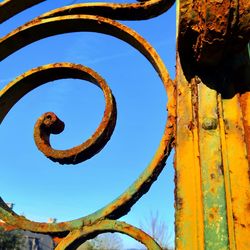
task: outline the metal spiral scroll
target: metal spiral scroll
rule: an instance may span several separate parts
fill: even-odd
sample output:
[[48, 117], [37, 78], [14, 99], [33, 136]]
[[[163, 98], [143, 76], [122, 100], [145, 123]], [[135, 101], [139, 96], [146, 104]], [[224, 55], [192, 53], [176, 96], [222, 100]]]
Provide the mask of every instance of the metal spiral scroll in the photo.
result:
[[[133, 20], [150, 18], [158, 15], [170, 8], [174, 1], [160, 0], [153, 0], [144, 3], [124, 4], [97, 3], [93, 4], [78, 4], [53, 10], [27, 23], [0, 39], [0, 61], [4, 59], [16, 51], [38, 40], [58, 34], [79, 31], [87, 31], [103, 33], [116, 37], [128, 43], [141, 52], [149, 61], [158, 73], [168, 94], [168, 118], [164, 132], [157, 151], [151, 162], [135, 182], [122, 194], [118, 198], [99, 210], [87, 216], [71, 221], [50, 224], [34, 222], [16, 214], [0, 199], [0, 218], [6, 223], [6, 227], [22, 229], [51, 235], [58, 244], [56, 249], [74, 249], [85, 241], [105, 232], [118, 232], [126, 234], [141, 242], [149, 249], [161, 249], [154, 239], [139, 229], [125, 223], [115, 220], [125, 215], [141, 196], [147, 192], [152, 184], [157, 178], [165, 165], [166, 160], [170, 152], [174, 138], [175, 115], [174, 108], [174, 87], [165, 66], [159, 56], [151, 45], [133, 30], [115, 21], [108, 18]], [[45, 65], [29, 71], [16, 78], [0, 91], [0, 123], [15, 103], [27, 93], [37, 87], [50, 81], [58, 79], [73, 78], [87, 80], [101, 88], [104, 94], [106, 105], [102, 121], [93, 135], [82, 144], [67, 150], [57, 150], [52, 148], [49, 141], [49, 134], [54, 133], [60, 133], [65, 126], [53, 112], [46, 113], [37, 120], [34, 131], [34, 137], [37, 147], [49, 158], [62, 164], [75, 164], [90, 158], [101, 150], [110, 138], [115, 126], [116, 116], [116, 109], [115, 100], [109, 87], [101, 77], [91, 69], [77, 64], [63, 62]], [[0, 22], [4, 21], [21, 11], [44, 0], [22, 0], [5, 0], [0, 5]]]

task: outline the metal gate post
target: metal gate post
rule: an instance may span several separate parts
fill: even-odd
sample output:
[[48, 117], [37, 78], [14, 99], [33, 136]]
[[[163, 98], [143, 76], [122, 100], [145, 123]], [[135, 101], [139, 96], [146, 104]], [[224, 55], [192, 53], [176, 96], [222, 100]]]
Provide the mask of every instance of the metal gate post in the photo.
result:
[[237, 250], [250, 249], [250, 218], [249, 214], [250, 208], [249, 161], [250, 136], [249, 132], [250, 114], [250, 67], [247, 46], [249, 39], [249, 1], [202, 1], [180, 0], [178, 6], [178, 23], [176, 97], [177, 123], [176, 130], [176, 157], [175, 161], [176, 175], [176, 248], [180, 250], [197, 249], [220, 250], [224, 249]]

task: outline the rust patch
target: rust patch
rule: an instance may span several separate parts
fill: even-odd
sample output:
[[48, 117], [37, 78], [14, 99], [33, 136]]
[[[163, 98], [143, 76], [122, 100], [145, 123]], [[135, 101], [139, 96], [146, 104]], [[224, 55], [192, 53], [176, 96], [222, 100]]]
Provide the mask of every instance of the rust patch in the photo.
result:
[[250, 38], [250, 18], [249, 11], [250, 5], [248, 0], [235, 1], [217, 0], [210, 1], [189, 0], [185, 1], [180, 1], [180, 33], [178, 45], [182, 56], [187, 56], [187, 61], [194, 60], [194, 62], [212, 66], [219, 65], [222, 60], [228, 52], [233, 52], [237, 53], [245, 48]]
[[215, 207], [211, 208], [210, 208], [208, 213], [209, 215], [209, 219], [211, 224], [215, 223], [216, 221], [220, 221], [221, 219], [219, 213], [219, 209]]
[[[243, 115], [243, 123], [245, 135], [245, 140], [247, 148], [247, 156], [249, 164], [250, 166], [250, 92], [243, 93], [245, 94], [240, 95], [239, 99]], [[249, 174], [249, 178], [250, 180], [250, 176]]]
[[55, 245], [58, 245], [63, 239], [64, 238], [54, 237], [52, 238]]
[[214, 173], [211, 173], [210, 175], [211, 179], [215, 179], [215, 177], [216, 177]]
[[195, 127], [195, 125], [191, 120], [188, 125], [188, 128], [190, 131], [194, 129]]

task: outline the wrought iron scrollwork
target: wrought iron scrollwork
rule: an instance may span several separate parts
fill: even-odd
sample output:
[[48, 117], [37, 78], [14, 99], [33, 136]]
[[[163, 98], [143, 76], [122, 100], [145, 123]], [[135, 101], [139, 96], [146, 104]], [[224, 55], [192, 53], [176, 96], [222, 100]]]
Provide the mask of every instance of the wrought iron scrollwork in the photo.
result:
[[[159, 55], [149, 43], [133, 30], [112, 19], [132, 20], [147, 19], [158, 15], [170, 8], [174, 2], [173, 0], [153, 0], [140, 3], [124, 4], [99, 3], [77, 4], [57, 9], [44, 14], [18, 28], [0, 39], [0, 61], [4, 59], [16, 51], [40, 39], [59, 34], [80, 31], [86, 31], [104, 33], [118, 38], [126, 42], [141, 52], [153, 66], [158, 73], [168, 94], [168, 118], [164, 132], [158, 148], [151, 162], [135, 182], [122, 194], [115, 200], [103, 208], [87, 216], [71, 221], [50, 224], [34, 222], [16, 214], [6, 206], [3, 200], [0, 201], [0, 218], [13, 228], [18, 228], [35, 232], [45, 233], [50, 235], [59, 242], [56, 249], [73, 249], [86, 240], [104, 232], [118, 232], [126, 234], [145, 244], [150, 249], [160, 249], [159, 245], [147, 234], [132, 226], [116, 220], [127, 213], [134, 204], [145, 194], [164, 168], [166, 160], [171, 150], [174, 137], [175, 113], [173, 97], [174, 93], [174, 87], [167, 70]], [[110, 138], [116, 124], [116, 109], [115, 100], [110, 89], [103, 78], [91, 69], [81, 65], [70, 63], [62, 62], [42, 66], [31, 70], [18, 77], [3, 88], [0, 92], [0, 123], [15, 103], [27, 93], [37, 87], [50, 81], [65, 78], [73, 78], [87, 80], [101, 88], [105, 97], [106, 105], [102, 121], [93, 135], [86, 141], [80, 145], [67, 150], [56, 150], [51, 147], [49, 137], [51, 133], [60, 133], [65, 126], [53, 112], [44, 113], [37, 121], [34, 131], [34, 136], [37, 147], [49, 158], [62, 164], [76, 164], [90, 158], [101, 150]], [[42, 0], [25, 1], [5, 0], [0, 5], [0, 22], [4, 21], [25, 9], [42, 1]]]

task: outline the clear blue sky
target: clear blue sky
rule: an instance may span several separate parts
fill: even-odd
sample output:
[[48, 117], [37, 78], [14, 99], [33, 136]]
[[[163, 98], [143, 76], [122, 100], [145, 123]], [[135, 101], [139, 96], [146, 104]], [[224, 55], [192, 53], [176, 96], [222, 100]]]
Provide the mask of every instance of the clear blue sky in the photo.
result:
[[[69, 62], [80, 63], [93, 69], [106, 79], [117, 101], [118, 117], [116, 128], [110, 141], [102, 151], [91, 159], [75, 166], [62, 166], [49, 160], [36, 148], [33, 138], [33, 127], [38, 117], [45, 112], [52, 111], [56, 113], [60, 119], [64, 121], [66, 126], [63, 133], [51, 138], [53, 148], [64, 149], [80, 144], [92, 134], [100, 122], [104, 108], [104, 100], [101, 92], [95, 85], [79, 80], [62, 80], [44, 85], [28, 94], [12, 108], [0, 127], [1, 177], [0, 187], [2, 198], [7, 202], [15, 203], [15, 212], [24, 214], [27, 218], [37, 221], [46, 221], [50, 217], [56, 218], [60, 221], [75, 219], [91, 213], [104, 206], [122, 193], [139, 175], [146, 167], [154, 155], [163, 132], [167, 115], [166, 109], [167, 97], [161, 81], [151, 65], [140, 53], [127, 44], [113, 37], [100, 34], [83, 32], [56, 36], [45, 39], [32, 44], [15, 53], [0, 63], [0, 88], [4, 87], [9, 81], [28, 70], [41, 65], [56, 62]], [[137, 227], [149, 216], [151, 211], [159, 211], [160, 217], [165, 220], [173, 237], [174, 225], [174, 173], [172, 165], [173, 160], [171, 156], [165, 169], [151, 189], [132, 209], [129, 214], [120, 219]], [[175, 6], [166, 13], [152, 20], [123, 22], [147, 39], [159, 53], [166, 65], [173, 79], [175, 74]], [[31, 19], [47, 11], [61, 6], [70, 4], [72, 0], [48, 1], [38, 5], [20, 14], [1, 25], [0, 34], [2, 36]]]

